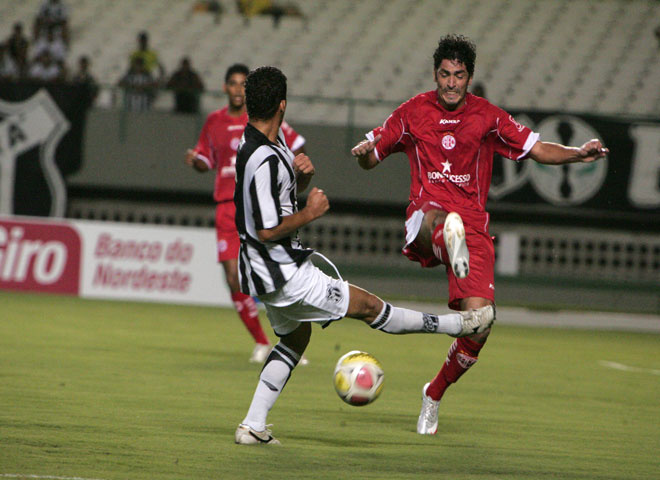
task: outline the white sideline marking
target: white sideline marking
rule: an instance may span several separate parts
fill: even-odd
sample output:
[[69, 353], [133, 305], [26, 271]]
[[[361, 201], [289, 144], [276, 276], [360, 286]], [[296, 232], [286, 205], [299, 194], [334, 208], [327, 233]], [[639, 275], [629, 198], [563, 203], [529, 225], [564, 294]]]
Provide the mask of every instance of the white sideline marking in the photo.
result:
[[615, 362], [610, 361], [600, 360], [600, 365], [610, 368], [622, 371], [633, 372], [649, 373], [653, 375], [660, 375], [660, 369], [654, 369], [635, 367], [629, 366]]
[[7, 474], [0, 474], [0, 477], [5, 478], [22, 478], [33, 479], [56, 480], [101, 480], [103, 479], [98, 479], [78, 477], [53, 476], [47, 475], [20, 474], [11, 474], [5, 473]]

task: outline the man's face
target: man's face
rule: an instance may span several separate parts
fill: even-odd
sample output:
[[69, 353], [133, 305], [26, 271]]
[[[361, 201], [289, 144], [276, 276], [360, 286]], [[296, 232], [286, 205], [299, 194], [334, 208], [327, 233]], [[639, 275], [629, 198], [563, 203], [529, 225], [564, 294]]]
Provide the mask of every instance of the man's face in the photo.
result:
[[224, 85], [223, 90], [227, 95], [230, 107], [235, 110], [239, 110], [243, 108], [245, 104], [245, 89], [246, 75], [239, 73], [233, 73]]
[[434, 73], [435, 80], [438, 86], [438, 100], [447, 110], [455, 110], [463, 105], [468, 87], [471, 83], [471, 79], [464, 64], [461, 62], [454, 60], [443, 59], [439, 67]]

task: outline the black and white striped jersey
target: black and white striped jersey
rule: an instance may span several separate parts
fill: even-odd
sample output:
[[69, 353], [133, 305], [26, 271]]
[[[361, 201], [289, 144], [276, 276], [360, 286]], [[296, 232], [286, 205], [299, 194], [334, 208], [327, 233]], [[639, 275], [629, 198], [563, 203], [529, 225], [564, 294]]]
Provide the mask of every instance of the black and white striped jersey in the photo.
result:
[[248, 123], [246, 127], [237, 152], [236, 167], [236, 186], [234, 197], [236, 208], [236, 224], [240, 239], [239, 268], [239, 278], [242, 292], [251, 295], [260, 295], [274, 291], [282, 287], [294, 274], [313, 250], [303, 248], [297, 234], [272, 242], [261, 242], [256, 234], [258, 230], [274, 228], [281, 223], [282, 218], [297, 212], [296, 180], [293, 168], [293, 154], [287, 146], [281, 128], [279, 131], [277, 144], [271, 142], [264, 134]]

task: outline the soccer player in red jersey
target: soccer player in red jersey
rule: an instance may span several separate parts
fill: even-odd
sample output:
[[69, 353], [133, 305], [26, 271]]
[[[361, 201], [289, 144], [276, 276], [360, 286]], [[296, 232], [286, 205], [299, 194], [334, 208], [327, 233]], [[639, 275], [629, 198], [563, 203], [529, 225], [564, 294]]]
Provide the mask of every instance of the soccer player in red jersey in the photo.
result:
[[[405, 152], [410, 162], [411, 184], [407, 214], [405, 255], [425, 267], [432, 267], [442, 263], [447, 266], [450, 309], [468, 310], [494, 304], [494, 246], [489, 231], [489, 215], [485, 208], [492, 173], [493, 153], [518, 161], [528, 158], [543, 164], [558, 165], [576, 162], [594, 162], [609, 152], [596, 138], [579, 147], [571, 147], [539, 140], [539, 134], [516, 122], [511, 115], [484, 99], [466, 92], [474, 74], [476, 47], [467, 37], [449, 34], [441, 39], [434, 53], [434, 80], [438, 88], [415, 96], [398, 107], [387, 119], [384, 124], [368, 133], [366, 139], [351, 149], [361, 168], [372, 169], [393, 152]], [[438, 404], [446, 389], [473, 365], [490, 332], [489, 328], [482, 333], [456, 339], [451, 346], [446, 360], [436, 377], [423, 387], [423, 403], [416, 430], [421, 434], [436, 434], [438, 422]]]
[[[231, 296], [239, 316], [256, 342], [250, 362], [263, 364], [270, 350], [270, 343], [259, 322], [258, 310], [254, 300], [251, 296], [241, 293], [238, 278], [237, 261], [240, 243], [235, 223], [235, 208], [234, 201], [236, 152], [242, 135], [248, 120], [245, 104], [245, 91], [244, 86], [249, 70], [247, 66], [240, 64], [234, 64], [227, 69], [223, 90], [228, 99], [228, 105], [209, 114], [203, 127], [195, 148], [186, 152], [185, 163], [201, 173], [213, 169], [217, 171], [215, 180], [214, 199], [217, 203], [216, 212], [216, 229], [218, 261], [222, 264]], [[304, 153], [305, 138], [298, 134], [287, 124], [283, 123], [282, 128], [287, 144], [295, 154]]]

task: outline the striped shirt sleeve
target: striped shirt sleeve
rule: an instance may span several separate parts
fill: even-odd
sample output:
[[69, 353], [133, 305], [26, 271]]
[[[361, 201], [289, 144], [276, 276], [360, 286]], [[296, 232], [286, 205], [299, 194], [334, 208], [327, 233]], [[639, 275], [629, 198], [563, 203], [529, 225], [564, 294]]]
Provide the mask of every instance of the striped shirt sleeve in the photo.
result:
[[256, 169], [250, 185], [250, 191], [251, 201], [253, 208], [253, 215], [256, 231], [273, 228], [279, 225], [282, 220], [278, 184], [278, 168], [279, 160], [276, 155], [272, 155], [263, 161], [260, 166]]

